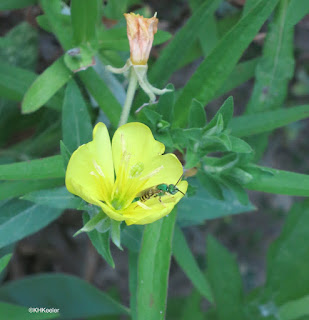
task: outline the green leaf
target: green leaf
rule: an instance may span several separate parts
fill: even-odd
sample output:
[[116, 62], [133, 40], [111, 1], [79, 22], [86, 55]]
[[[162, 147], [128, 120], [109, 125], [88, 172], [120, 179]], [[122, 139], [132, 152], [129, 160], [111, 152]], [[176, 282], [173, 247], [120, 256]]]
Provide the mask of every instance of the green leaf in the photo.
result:
[[72, 72], [68, 69], [64, 63], [63, 58], [60, 58], [44, 71], [34, 82], [26, 93], [23, 100], [22, 105], [22, 111], [24, 114], [33, 112], [37, 110], [41, 107], [61, 88], [69, 81], [72, 76]]
[[225, 129], [228, 125], [233, 116], [234, 110], [234, 104], [233, 97], [231, 96], [228, 98], [227, 98], [216, 114], [209, 123], [206, 127], [205, 130], [208, 130], [216, 126], [218, 122], [218, 119], [220, 115], [222, 116], [223, 124], [223, 129]]
[[208, 1], [205, 1], [199, 8], [192, 16], [181, 30], [175, 35], [173, 39], [161, 53], [159, 58], [151, 69], [149, 73], [149, 78], [151, 83], [153, 83], [157, 86], [162, 86], [169, 78], [172, 74], [177, 68], [183, 57], [189, 50], [191, 46], [198, 37], [201, 26], [218, 6], [221, 0], [212, 0]]
[[0, 185], [0, 200], [8, 199], [20, 196], [34, 191], [51, 188], [60, 186], [64, 184], [64, 180], [65, 179], [62, 178], [58, 179], [35, 180], [31, 180], [31, 183], [28, 181], [23, 180], [19, 181], [9, 181], [1, 182]]
[[231, 143], [231, 146], [230, 151], [237, 153], [252, 153], [253, 151], [251, 147], [248, 143], [243, 140], [233, 136], [229, 136], [229, 139]]
[[[7, 62], [0, 61], [0, 96], [6, 99], [21, 102], [25, 94], [30, 87], [30, 84], [34, 82], [37, 77], [38, 76], [34, 73], [25, 69], [13, 66], [6, 63]], [[56, 94], [56, 95], [46, 102], [46, 106], [50, 107], [57, 110], [61, 108], [62, 98], [60, 94]]]
[[97, 227], [97, 225], [101, 223], [101, 221], [105, 219], [106, 218], [106, 214], [102, 211], [100, 211], [100, 212], [94, 215], [90, 220], [85, 223], [83, 227], [74, 234], [74, 238], [75, 237], [81, 233], [84, 232], [89, 232], [93, 230]]
[[188, 107], [192, 99], [195, 98], [205, 105], [213, 99], [216, 93], [220, 88], [233, 70], [237, 62], [260, 28], [276, 6], [279, 0], [260, 0], [253, 9], [234, 26], [223, 38], [207, 58], [200, 65], [194, 74], [185, 86], [176, 102], [174, 111], [175, 115], [174, 127], [186, 125], [188, 115]]
[[288, 302], [279, 308], [279, 313], [280, 319], [284, 320], [288, 320], [299, 319], [305, 315], [309, 316], [309, 295], [308, 295], [297, 300], [291, 301]]
[[201, 295], [197, 292], [193, 291], [190, 295], [186, 297], [184, 304], [182, 308], [181, 316], [180, 320], [188, 320], [192, 319], [197, 320], [204, 320], [205, 318], [204, 313], [201, 306], [202, 299]]
[[203, 128], [206, 124], [206, 114], [204, 108], [204, 107], [198, 100], [194, 99], [193, 99], [190, 106], [189, 117], [189, 125], [188, 123], [189, 128]]
[[229, 124], [228, 128], [231, 129], [231, 134], [238, 137], [244, 137], [253, 135], [265, 132], [270, 132], [275, 129], [282, 127], [296, 121], [298, 121], [309, 117], [309, 105], [302, 105], [304, 106], [299, 106], [287, 108], [279, 110], [264, 112], [241, 116], [233, 118]]
[[309, 13], [309, 2], [305, 0], [290, 0], [289, 6], [287, 10], [287, 16], [286, 23], [287, 27], [291, 27], [297, 24], [303, 17]]
[[270, 193], [299, 196], [309, 196], [309, 175], [301, 174], [297, 173], [258, 166], [256, 166], [249, 168], [245, 168], [247, 172], [252, 175], [253, 179], [247, 184], [245, 186], [246, 189], [253, 190]]
[[195, 178], [191, 178], [189, 181], [190, 186], [196, 187], [197, 191], [195, 195], [191, 197], [185, 197], [179, 202], [178, 207], [178, 213], [177, 222], [182, 226], [188, 226], [192, 225], [203, 224], [205, 220], [214, 219], [230, 215], [253, 211], [256, 208], [251, 204], [243, 205], [238, 201], [233, 192], [227, 189], [223, 185], [222, 189], [224, 200], [219, 200], [210, 195], [201, 185]]
[[50, 207], [52, 208], [65, 209], [71, 208], [72, 209], [77, 209], [83, 204], [83, 200], [75, 196], [67, 191], [66, 187], [63, 187], [45, 190], [41, 190], [28, 193], [22, 197], [22, 199], [30, 201], [34, 203]]
[[121, 105], [110, 91], [105, 83], [95, 71], [92, 68], [87, 70], [79, 72], [79, 75], [86, 88], [88, 89], [90, 93], [97, 102], [99, 106], [106, 115], [111, 122], [114, 127], [117, 127], [122, 109]]
[[230, 91], [244, 83], [250, 79], [254, 77], [256, 67], [259, 61], [259, 58], [255, 58], [250, 60], [237, 64], [233, 71], [231, 73], [225, 81], [221, 87], [216, 93], [213, 98], [214, 99], [215, 99]]
[[295, 203], [288, 215], [281, 234], [277, 240], [270, 246], [267, 256], [267, 278], [265, 288], [265, 299], [269, 299], [277, 305], [281, 305], [290, 301], [300, 299], [309, 293], [309, 275], [307, 266], [309, 262], [309, 248], [305, 245], [309, 240], [308, 226], [309, 224], [309, 205], [308, 201]]
[[253, 9], [255, 4], [256, 4], [256, 0], [246, 0], [245, 3], [243, 11], [243, 15], [246, 15], [249, 11]]
[[255, 85], [253, 91], [245, 112], [255, 114], [259, 112], [281, 107], [285, 99], [287, 92], [289, 80], [292, 78], [294, 70], [293, 45], [293, 28], [287, 26], [286, 23], [288, 12], [288, 4], [290, 0], [282, 0], [278, 5], [275, 11], [274, 19], [269, 28], [263, 49], [263, 55], [256, 69]]
[[110, 227], [111, 234], [111, 238], [113, 242], [119, 249], [123, 250], [122, 246], [121, 245], [121, 229], [120, 227], [122, 222], [120, 221], [112, 220], [111, 218], [111, 229]]
[[63, 159], [64, 169], [66, 170], [68, 164], [71, 156], [72, 154], [68, 149], [65, 144], [64, 144], [62, 140], [60, 140], [60, 149], [61, 155]]
[[47, 313], [36, 312], [30, 313], [29, 310], [28, 306], [23, 307], [18, 305], [2, 302], [0, 302], [0, 313], [1, 315], [5, 315], [6, 318], [12, 320], [37, 320], [52, 319], [57, 318], [59, 317], [59, 313], [51, 313], [45, 312]]
[[29, 277], [24, 278], [20, 280], [10, 282], [0, 288], [0, 299], [6, 302], [19, 304], [25, 306], [43, 306], [47, 308], [58, 308], [62, 319], [72, 319], [85, 318], [93, 316], [114, 315], [129, 314], [129, 310], [101, 291], [85, 281], [72, 276], [61, 274], [49, 274]]
[[[110, 247], [110, 236], [109, 232], [100, 232], [95, 229], [91, 231], [87, 233], [87, 234], [93, 245], [96, 249], [97, 251], [109, 265], [113, 268], [115, 268], [115, 264], [111, 254]], [[90, 220], [90, 218], [88, 213], [84, 213], [83, 215], [83, 219], [85, 226]]]
[[145, 226], [141, 249], [138, 264], [138, 277], [137, 300], [137, 320], [161, 320], [165, 319], [168, 279], [172, 246], [173, 233], [176, 216], [176, 210], [174, 210], [169, 215], [151, 224]]
[[207, 256], [208, 266], [207, 273], [211, 286], [216, 307], [217, 314], [219, 320], [226, 320], [235, 319], [240, 320], [245, 319], [243, 311], [243, 289], [241, 276], [235, 259], [229, 252], [229, 251], [216, 241], [213, 237], [209, 236], [207, 242]]
[[198, 179], [202, 186], [215, 198], [219, 200], [223, 200], [224, 199], [222, 189], [220, 185], [216, 179], [210, 174], [200, 171], [197, 176]]
[[96, 0], [88, 0], [87, 2], [78, 0], [71, 0], [71, 15], [73, 32], [73, 36], [77, 45], [87, 42], [91, 41], [95, 36], [96, 27], [99, 17], [100, 1]]
[[16, 201], [12, 200], [7, 203], [1, 208], [0, 229], [0, 247], [3, 247], [7, 245], [15, 242], [27, 236], [36, 232], [41, 229], [60, 216], [62, 210], [42, 206], [25, 201]]
[[79, 89], [73, 79], [68, 84], [66, 89], [62, 112], [62, 125], [63, 141], [65, 145], [71, 153], [77, 149], [80, 146], [92, 140], [92, 127], [89, 114], [86, 105]]
[[138, 265], [138, 254], [129, 250], [129, 280], [130, 300], [130, 307], [132, 320], [137, 320], [137, 315], [136, 310], [137, 302], [136, 297], [137, 299], [137, 285], [138, 279], [137, 275]]
[[33, 70], [36, 68], [38, 57], [38, 30], [34, 28], [27, 22], [22, 22], [9, 31], [5, 36], [0, 38], [0, 59], [11, 65], [14, 65], [23, 68]]
[[[10, 254], [6, 254], [6, 255], [0, 258], [0, 272], [2, 272], [6, 267], [10, 261], [12, 256], [11, 252]], [[0, 313], [1, 315], [1, 311]]]
[[105, 4], [103, 9], [104, 15], [105, 16], [110, 19], [117, 20], [118, 20], [123, 17], [122, 16], [124, 12], [127, 12], [127, 8], [129, 4], [129, 0], [124, 0], [120, 1], [116, 0], [111, 0], [106, 3]]
[[39, 159], [28, 161], [20, 162], [9, 164], [0, 165], [0, 180], [29, 180], [41, 179], [60, 178], [64, 177], [64, 171], [62, 159], [60, 155]]
[[201, 270], [200, 269], [194, 257], [182, 232], [180, 228], [176, 226], [175, 229], [173, 243], [173, 253], [174, 257], [179, 265], [188, 277], [192, 282], [195, 287], [205, 298], [211, 302], [213, 302], [212, 292], [211, 291], [210, 286]]
[[2, 0], [0, 3], [0, 10], [11, 10], [18, 9], [32, 5], [38, 2], [38, 0]]
[[44, 12], [47, 19], [46, 23], [48, 23], [50, 30], [57, 38], [61, 44], [65, 51], [66, 51], [74, 47], [73, 40], [73, 33], [72, 29], [71, 20], [69, 16], [62, 14], [62, 0], [55, 0], [51, 1], [47, 0], [40, 0], [41, 6]]
[[171, 123], [172, 122], [173, 112], [173, 108], [175, 100], [175, 89], [173, 85], [174, 84], [167, 84], [166, 89], [172, 90], [160, 96], [157, 106], [156, 110], [161, 116], [162, 114], [163, 119]]
[[25, 92], [26, 92], [29, 87], [29, 83], [32, 83], [36, 79], [36, 75], [32, 72], [25, 69], [20, 68], [16, 67], [4, 62], [0, 61], [0, 96], [7, 99], [15, 101], [21, 101]]

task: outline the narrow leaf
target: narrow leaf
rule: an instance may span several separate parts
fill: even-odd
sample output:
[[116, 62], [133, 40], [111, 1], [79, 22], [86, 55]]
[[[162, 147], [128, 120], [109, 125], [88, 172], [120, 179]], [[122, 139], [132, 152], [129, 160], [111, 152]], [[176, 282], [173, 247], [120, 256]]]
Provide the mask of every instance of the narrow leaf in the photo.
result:
[[[309, 224], [309, 203], [307, 199], [306, 201], [297, 203], [293, 206], [288, 215], [281, 234], [275, 242], [271, 245], [267, 254], [267, 278], [265, 288], [265, 299], [270, 300], [278, 306], [290, 302], [290, 306], [294, 306], [290, 311], [290, 315], [297, 310], [295, 307], [299, 307], [298, 311], [305, 310], [301, 302], [291, 301], [301, 299], [308, 295], [309, 289], [309, 275], [307, 266], [309, 262], [309, 248], [306, 244], [309, 240], [308, 226]], [[307, 302], [307, 313], [308, 311], [308, 298], [302, 302]], [[281, 311], [288, 310], [286, 305]]]
[[[96, 249], [97, 251], [109, 265], [113, 268], [115, 268], [115, 264], [110, 250], [110, 236], [109, 232], [107, 232], [101, 233], [95, 229], [91, 231], [87, 233], [87, 234], [93, 245]], [[90, 220], [90, 218], [88, 213], [84, 213], [83, 215], [83, 219], [85, 226]]]
[[285, 320], [295, 320], [305, 316], [309, 316], [309, 295], [306, 296], [297, 300], [290, 301], [280, 307], [279, 311], [280, 319]]
[[240, 320], [245, 319], [242, 308], [243, 300], [243, 292], [241, 276], [235, 259], [229, 252], [229, 251], [216, 241], [213, 237], [209, 236], [207, 242], [208, 277], [212, 288], [218, 316], [218, 320], [226, 320], [235, 319]]
[[69, 81], [72, 76], [72, 72], [68, 69], [64, 63], [63, 58], [60, 58], [49, 67], [36, 79], [27, 92], [22, 103], [22, 113], [30, 113], [35, 111], [41, 107], [62, 87]]
[[287, 26], [286, 22], [288, 13], [288, 4], [290, 0], [282, 0], [278, 5], [275, 11], [274, 19], [270, 25], [263, 49], [263, 55], [256, 69], [255, 86], [246, 110], [247, 113], [256, 113], [280, 107], [284, 101], [287, 93], [287, 89], [288, 81], [292, 78], [294, 70], [293, 45], [293, 28]]
[[154, 65], [150, 71], [149, 76], [150, 81], [159, 86], [165, 85], [165, 83], [176, 69], [183, 57], [197, 38], [198, 38], [200, 29], [203, 24], [213, 12], [215, 8], [217, 8], [221, 0], [209, 0], [211, 1], [206, 1], [199, 7], [188, 21], [184, 27], [177, 33], [173, 39], [168, 45], [161, 53], [159, 58]]
[[0, 258], [0, 272], [1, 272], [5, 269], [9, 262], [12, 256], [11, 252], [10, 254], [6, 254], [6, 255]]
[[95, 36], [96, 23], [98, 22], [99, 14], [99, 10], [100, 2], [97, 0], [79, 1], [81, 0], [71, 0], [71, 14], [73, 33], [74, 38], [77, 45], [84, 42], [88, 42], [92, 40]]
[[252, 175], [252, 180], [247, 184], [245, 186], [246, 189], [253, 190], [270, 193], [290, 195], [299, 196], [309, 196], [309, 175], [301, 174], [293, 172], [286, 171], [263, 167], [258, 166], [246, 169], [246, 171]]
[[223, 38], [207, 58], [201, 64], [183, 89], [175, 105], [175, 118], [174, 127], [186, 125], [188, 115], [188, 107], [192, 99], [195, 98], [205, 105], [212, 100], [216, 93], [233, 70], [237, 62], [260, 28], [276, 6], [279, 0], [260, 0], [251, 11], [236, 24]]
[[236, 117], [232, 119], [228, 126], [231, 130], [232, 135], [239, 137], [245, 137], [261, 133], [274, 131], [272, 130], [285, 126], [289, 124], [309, 117], [309, 105], [305, 105], [303, 106], [299, 106], [287, 108], [279, 110], [264, 112]]
[[106, 294], [85, 281], [73, 276], [61, 274], [48, 274], [29, 277], [24, 278], [20, 280], [10, 282], [0, 288], [0, 299], [6, 302], [19, 304], [25, 306], [43, 306], [47, 308], [58, 308], [62, 318], [67, 319], [87, 318], [96, 316], [129, 314], [128, 309], [121, 305]]
[[58, 209], [55, 209], [42, 206], [25, 201], [17, 201], [11, 200], [1, 208], [0, 231], [0, 248], [4, 247], [40, 230], [51, 222], [59, 217], [62, 211]]
[[30, 201], [34, 203], [47, 206], [53, 208], [66, 209], [70, 208], [73, 209], [77, 209], [83, 204], [83, 200], [75, 196], [67, 191], [66, 187], [63, 187], [45, 190], [36, 191], [29, 193], [22, 197], [22, 199]]
[[206, 124], [206, 114], [204, 108], [204, 107], [200, 102], [195, 99], [193, 99], [193, 100], [190, 107], [189, 116], [189, 128], [203, 128]]
[[0, 165], [0, 180], [20, 180], [39, 179], [60, 178], [64, 177], [64, 172], [63, 163], [60, 155], [34, 160], [9, 164]]
[[79, 75], [86, 88], [88, 89], [90, 93], [97, 102], [99, 106], [106, 115], [111, 122], [113, 126], [117, 127], [119, 120], [122, 108], [117, 100], [106, 85], [99, 76], [93, 69], [89, 69], [79, 73]]
[[57, 318], [59, 317], [59, 313], [46, 313], [36, 312], [30, 313], [29, 311], [29, 307], [27, 306], [24, 307], [19, 305], [2, 302], [0, 302], [0, 314], [5, 316], [7, 319], [16, 320], [37, 320], [52, 319]]
[[213, 301], [212, 293], [209, 284], [206, 279], [205, 276], [200, 269], [191, 251], [185, 238], [183, 233], [180, 228], [176, 226], [174, 235], [173, 244], [173, 254], [177, 262], [188, 277], [192, 282], [195, 287], [205, 298], [211, 302]]
[[63, 105], [62, 114], [62, 125], [63, 141], [65, 145], [71, 153], [76, 150], [79, 146], [88, 142], [92, 139], [92, 127], [89, 114], [86, 105], [79, 89], [73, 79], [68, 84], [65, 93], [65, 97]]
[[31, 184], [30, 182], [26, 180], [16, 181], [7, 181], [0, 183], [0, 200], [8, 199], [20, 196], [34, 191], [46, 189], [60, 186], [64, 184], [64, 178], [60, 178], [58, 179], [35, 180], [31, 180]]
[[38, 0], [4, 0], [0, 1], [0, 10], [13, 10], [23, 8], [34, 4], [37, 3]]

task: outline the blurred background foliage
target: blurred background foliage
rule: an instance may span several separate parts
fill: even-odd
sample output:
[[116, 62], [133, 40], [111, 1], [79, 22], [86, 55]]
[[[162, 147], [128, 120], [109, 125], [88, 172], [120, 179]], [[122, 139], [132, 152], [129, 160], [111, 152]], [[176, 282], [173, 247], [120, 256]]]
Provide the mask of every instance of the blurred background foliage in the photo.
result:
[[[91, 140], [92, 127], [98, 120], [108, 124], [111, 134], [115, 131], [125, 97], [126, 78], [108, 73], [104, 66], [122, 67], [130, 55], [123, 12], [134, 11], [149, 17], [158, 11], [159, 27], [149, 63], [149, 79], [154, 86], [173, 88], [173, 92], [161, 96], [157, 103], [140, 108], [148, 100], [142, 91], [136, 95], [130, 120], [141, 121], [150, 127], [155, 137], [166, 145], [168, 152], [175, 152], [183, 163], [190, 186], [187, 197], [179, 204], [173, 242], [166, 319], [309, 319], [309, 240], [308, 201], [301, 198], [309, 195], [307, 123], [309, 112], [309, 4], [307, 0], [192, 0], [162, 1], [116, 0], [102, 1], [0, 0], [0, 242], [1, 260], [0, 315], [10, 315], [8, 319], [48, 319], [60, 315], [29, 314], [26, 307], [58, 307], [63, 319], [120, 319], [129, 317], [128, 305], [135, 320], [136, 302], [129, 294], [137, 291], [137, 297], [143, 297], [143, 292], [136, 288], [137, 256], [140, 250], [143, 226], [122, 227], [121, 236], [124, 252], [109, 243], [110, 234], [92, 230], [75, 238], [71, 237], [96, 211], [81, 200], [68, 193], [64, 186], [64, 170], [70, 155], [78, 146]], [[166, 231], [156, 225], [158, 234], [163, 236]], [[111, 228], [111, 236], [113, 241], [118, 230]], [[149, 268], [157, 261], [148, 260]]]

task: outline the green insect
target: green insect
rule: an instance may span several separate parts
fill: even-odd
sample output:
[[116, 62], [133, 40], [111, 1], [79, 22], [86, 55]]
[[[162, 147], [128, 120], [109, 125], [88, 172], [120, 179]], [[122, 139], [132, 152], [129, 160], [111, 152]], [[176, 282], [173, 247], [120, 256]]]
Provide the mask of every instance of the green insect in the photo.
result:
[[182, 191], [177, 188], [177, 184], [181, 181], [182, 175], [174, 186], [174, 184], [165, 184], [163, 183], [149, 188], [144, 190], [137, 195], [133, 202], [139, 201], [144, 202], [152, 198], [153, 197], [159, 197], [159, 201], [162, 202], [161, 197], [167, 194], [175, 195], [177, 192], [181, 192], [184, 196], [185, 195]]

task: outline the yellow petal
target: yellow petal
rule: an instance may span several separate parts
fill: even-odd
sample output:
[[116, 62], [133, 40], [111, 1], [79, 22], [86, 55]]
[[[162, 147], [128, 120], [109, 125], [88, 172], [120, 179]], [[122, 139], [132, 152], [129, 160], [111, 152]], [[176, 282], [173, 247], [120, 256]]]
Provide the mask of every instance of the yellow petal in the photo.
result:
[[[180, 191], [174, 195], [166, 195], [161, 197], [161, 203], [158, 197], [149, 200], [144, 203], [150, 209], [146, 210], [138, 205], [137, 203], [133, 203], [128, 209], [125, 214], [125, 221], [127, 225], [138, 224], [142, 225], [151, 223], [169, 214], [177, 203], [178, 203], [183, 196], [183, 195]], [[187, 181], [181, 181], [177, 187], [184, 193], [186, 193], [188, 185]]]
[[66, 186], [69, 191], [90, 203], [98, 205], [99, 201], [108, 201], [114, 181], [114, 172], [110, 139], [106, 126], [102, 123], [98, 123], [94, 129], [93, 134], [93, 141], [90, 142], [81, 146], [74, 152], [69, 161], [66, 173]]
[[178, 180], [182, 177], [183, 173], [183, 168], [181, 163], [175, 155], [170, 153], [171, 154], [167, 154], [154, 157], [145, 166], [144, 170], [141, 175], [140, 180], [146, 179], [148, 180], [142, 188], [145, 189], [164, 183], [165, 184], [176, 184]]
[[155, 140], [150, 129], [145, 125], [141, 123], [134, 122], [132, 123], [128, 123], [118, 128], [113, 137], [112, 142], [112, 149], [115, 171], [117, 173], [122, 158], [124, 153], [130, 156], [128, 168], [129, 172], [134, 165], [138, 168], [143, 169], [142, 167], [149, 162], [156, 156], [164, 154], [165, 145]]

